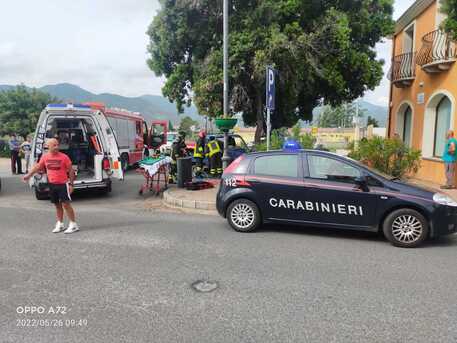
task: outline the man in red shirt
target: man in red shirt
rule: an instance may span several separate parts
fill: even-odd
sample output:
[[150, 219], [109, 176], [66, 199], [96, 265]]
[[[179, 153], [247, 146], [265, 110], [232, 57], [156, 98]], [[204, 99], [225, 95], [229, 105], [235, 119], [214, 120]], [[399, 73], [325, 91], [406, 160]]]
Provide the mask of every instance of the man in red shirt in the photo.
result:
[[[57, 223], [52, 233], [58, 233], [64, 231], [64, 233], [73, 233], [80, 230], [75, 220], [75, 213], [71, 205], [71, 195], [73, 191], [73, 183], [75, 178], [75, 174], [72, 167], [72, 163], [68, 156], [63, 153], [59, 152], [59, 144], [57, 139], [50, 139], [47, 143], [48, 149], [48, 153], [42, 156], [38, 164], [35, 165], [28, 174], [23, 177], [24, 181], [28, 181], [34, 174], [40, 171], [45, 171], [48, 179], [50, 191], [50, 196], [51, 202], [55, 204], [57, 215]], [[63, 223], [64, 209], [69, 219], [69, 225], [66, 230]]]

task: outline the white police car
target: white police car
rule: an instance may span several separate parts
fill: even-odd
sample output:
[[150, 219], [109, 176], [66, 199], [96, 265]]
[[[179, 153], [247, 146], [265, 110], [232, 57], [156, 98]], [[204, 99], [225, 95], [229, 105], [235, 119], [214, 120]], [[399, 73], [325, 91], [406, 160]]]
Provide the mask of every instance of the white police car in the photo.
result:
[[289, 151], [285, 150], [242, 155], [225, 170], [217, 197], [217, 208], [220, 215], [227, 219], [229, 223], [236, 231], [245, 232], [253, 231], [263, 223], [277, 223], [362, 230], [375, 232], [383, 230], [385, 236], [393, 245], [401, 247], [416, 247], [429, 237], [434, 237], [455, 233], [457, 228], [457, 203], [446, 195], [418, 187], [377, 172], [356, 161], [327, 152], [315, 150]]

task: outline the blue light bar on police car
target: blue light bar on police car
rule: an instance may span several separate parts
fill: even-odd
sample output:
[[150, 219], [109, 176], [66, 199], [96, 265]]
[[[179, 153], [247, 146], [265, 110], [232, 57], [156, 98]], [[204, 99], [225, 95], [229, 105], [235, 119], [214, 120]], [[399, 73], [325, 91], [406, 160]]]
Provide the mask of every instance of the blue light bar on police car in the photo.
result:
[[289, 138], [285, 141], [283, 146], [283, 150], [291, 151], [295, 151], [303, 149], [302, 148], [300, 144], [300, 143], [295, 140]]

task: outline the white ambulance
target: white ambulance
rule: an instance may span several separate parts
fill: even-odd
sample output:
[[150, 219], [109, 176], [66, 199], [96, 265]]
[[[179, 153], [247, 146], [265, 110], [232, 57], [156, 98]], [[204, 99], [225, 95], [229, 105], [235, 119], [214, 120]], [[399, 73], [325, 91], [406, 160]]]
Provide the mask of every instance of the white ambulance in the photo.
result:
[[[76, 175], [74, 186], [75, 190], [90, 189], [97, 189], [107, 193], [111, 191], [111, 177], [123, 180], [123, 173], [120, 162], [120, 156], [117, 143], [112, 129], [106, 117], [102, 111], [92, 108], [88, 105], [58, 104], [49, 104], [41, 114], [37, 126], [32, 146], [32, 165], [38, 162], [42, 155], [47, 152], [46, 141], [52, 138], [58, 138], [60, 151], [68, 155], [72, 162]], [[30, 185], [34, 188], [37, 199], [42, 200], [48, 197], [49, 186], [45, 173], [40, 173], [30, 180]]]

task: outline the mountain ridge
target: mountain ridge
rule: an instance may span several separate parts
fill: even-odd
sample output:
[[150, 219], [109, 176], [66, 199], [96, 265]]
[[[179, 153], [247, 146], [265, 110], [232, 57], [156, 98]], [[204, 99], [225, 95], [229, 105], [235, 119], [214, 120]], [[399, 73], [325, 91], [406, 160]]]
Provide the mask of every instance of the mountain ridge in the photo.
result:
[[[176, 126], [184, 116], [189, 116], [200, 123], [204, 123], [204, 117], [200, 116], [195, 106], [185, 108], [184, 114], [178, 114], [175, 105], [162, 96], [145, 94], [135, 97], [129, 97], [107, 92], [98, 94], [93, 93], [71, 83], [60, 83], [52, 85], [47, 85], [36, 88], [64, 101], [83, 102], [103, 102], [109, 107], [116, 107], [126, 109], [130, 111], [139, 112], [143, 115], [148, 122], [159, 119], [162, 120], [169, 120]], [[362, 100], [359, 103], [361, 108], [365, 109], [369, 115], [376, 119], [381, 127], [386, 127], [388, 109]], [[14, 88], [16, 86], [8, 85], [0, 85], [0, 91]], [[317, 107], [314, 111], [314, 120], [319, 114], [321, 108]]]
[[[63, 101], [79, 103], [88, 102], [103, 102], [109, 107], [115, 107], [124, 109], [135, 112], [140, 112], [147, 121], [158, 120], [169, 120], [176, 126], [184, 116], [189, 116], [193, 119], [201, 122], [205, 121], [203, 117], [199, 115], [197, 109], [193, 106], [185, 109], [184, 113], [179, 114], [175, 105], [162, 96], [152, 95], [144, 95], [137, 97], [130, 97], [109, 93], [103, 93], [97, 94], [86, 90], [76, 85], [69, 83], [58, 83], [60, 84], [47, 85], [40, 87], [36, 87], [36, 89], [47, 93]], [[0, 85], [0, 91], [14, 88], [16, 86], [8, 85]]]

